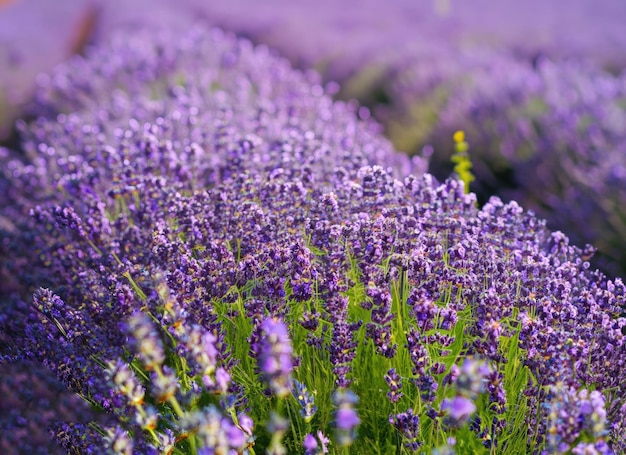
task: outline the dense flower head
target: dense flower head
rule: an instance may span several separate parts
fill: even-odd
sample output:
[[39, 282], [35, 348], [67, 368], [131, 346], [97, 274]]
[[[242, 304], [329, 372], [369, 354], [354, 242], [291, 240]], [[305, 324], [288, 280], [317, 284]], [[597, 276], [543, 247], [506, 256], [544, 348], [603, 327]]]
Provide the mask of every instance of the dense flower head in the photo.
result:
[[[606, 435], [606, 418], [605, 399], [599, 391], [589, 391], [585, 389], [577, 391], [573, 388], [569, 388], [562, 383], [558, 383], [551, 387], [550, 394], [545, 405], [548, 413], [547, 428], [548, 449], [554, 453], [564, 453], [569, 450], [580, 451], [583, 444], [577, 444], [574, 448], [575, 442], [586, 436], [593, 441]], [[606, 453], [606, 443], [601, 440], [593, 444], [589, 444], [588, 450], [594, 449], [599, 453]]]
[[[337, 446], [355, 444], [367, 418], [378, 410], [356, 405], [371, 400], [408, 411], [384, 415], [413, 448], [420, 446], [416, 400], [435, 413], [447, 414], [460, 426], [468, 421], [478, 393], [497, 411], [509, 405], [501, 383], [507, 368], [504, 349], [523, 352], [515, 365], [525, 368], [528, 427], [548, 431], [531, 420], [548, 421], [546, 388], [560, 380], [569, 390], [594, 389], [594, 403], [604, 399], [606, 440], [624, 445], [623, 380], [626, 367], [622, 312], [626, 297], [624, 283], [588, 269], [588, 249], [581, 251], [518, 205], [493, 198], [481, 208], [456, 179], [438, 183], [431, 175], [418, 173], [366, 124], [356, 119], [353, 107], [332, 103], [319, 87], [267, 52], [219, 32], [204, 33], [194, 30], [175, 44], [119, 43], [60, 69], [40, 95], [40, 118], [22, 128], [29, 157], [23, 164], [13, 160], [2, 178], [15, 183], [16, 191], [3, 195], [2, 216], [26, 231], [3, 230], [3, 250], [23, 288], [8, 295], [2, 322], [14, 342], [1, 345], [7, 358], [38, 361], [95, 408], [105, 410], [114, 420], [87, 430], [95, 440], [110, 446], [127, 442], [139, 450], [185, 443], [190, 437], [207, 451], [245, 450], [252, 443], [276, 453], [304, 445], [309, 424], [334, 423]], [[284, 403], [305, 429], [299, 440], [290, 442], [289, 421], [273, 407], [250, 407], [245, 398], [265, 387], [248, 377], [251, 352], [258, 362], [258, 371], [275, 395], [268, 399]], [[311, 372], [324, 376], [306, 386], [335, 389], [334, 398], [315, 396], [315, 406], [334, 409], [334, 417], [313, 415], [312, 398], [300, 385]], [[377, 372], [361, 362], [365, 350], [385, 365], [374, 391], [363, 375]], [[491, 421], [481, 423], [497, 434], [504, 426]], [[388, 368], [400, 357], [406, 360], [401, 372]], [[325, 433], [316, 433], [321, 447], [326, 447]], [[31, 287], [41, 287], [30, 300], [26, 298]], [[483, 360], [457, 364], [463, 356]], [[31, 261], [28, 269], [19, 267], [21, 259]]]

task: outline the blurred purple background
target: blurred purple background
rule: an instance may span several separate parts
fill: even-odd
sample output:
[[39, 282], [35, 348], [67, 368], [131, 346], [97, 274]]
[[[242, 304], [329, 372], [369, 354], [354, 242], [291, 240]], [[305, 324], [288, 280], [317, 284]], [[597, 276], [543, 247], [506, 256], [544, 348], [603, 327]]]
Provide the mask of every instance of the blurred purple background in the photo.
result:
[[345, 83], [343, 96], [357, 96], [387, 69], [413, 53], [417, 55], [427, 49], [443, 45], [462, 46], [484, 44], [532, 57], [541, 54], [558, 57], [573, 56], [588, 58], [613, 71], [626, 67], [626, 0], [527, 0], [523, 2], [515, 0], [341, 0], [296, 1], [292, 0], [132, 0], [66, 0], [52, 2], [48, 0], [0, 0], [0, 138], [6, 138], [14, 119], [31, 96], [37, 73], [48, 71], [57, 63], [78, 52], [88, 43], [104, 39], [117, 27], [160, 26], [187, 28], [190, 22], [199, 21], [227, 28], [277, 49], [299, 66], [317, 68], [326, 78]]

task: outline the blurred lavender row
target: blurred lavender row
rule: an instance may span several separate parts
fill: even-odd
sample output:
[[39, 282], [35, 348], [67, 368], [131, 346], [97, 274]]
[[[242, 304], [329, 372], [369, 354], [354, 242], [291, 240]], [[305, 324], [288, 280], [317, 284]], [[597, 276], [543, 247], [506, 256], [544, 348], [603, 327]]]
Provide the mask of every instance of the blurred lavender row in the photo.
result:
[[273, 47], [301, 67], [316, 67], [329, 80], [346, 81], [355, 77], [345, 88], [346, 96], [356, 96], [382, 75], [384, 70], [418, 51], [442, 44], [455, 47], [478, 44], [508, 50], [523, 56], [546, 55], [557, 58], [574, 56], [589, 58], [604, 67], [618, 69], [626, 67], [626, 36], [623, 25], [626, 14], [626, 4], [620, 0], [570, 0], [566, 6], [559, 0], [530, 0], [522, 3], [514, 0], [430, 0], [419, 2], [408, 0], [394, 0], [382, 3], [375, 0], [351, 0], [338, 3], [330, 0], [291, 2], [287, 0], [256, 1], [248, 0], [220, 0], [208, 2], [196, 0], [138, 0], [130, 3], [119, 0], [67, 0], [61, 3], [51, 3], [44, 0], [14, 0], [0, 7], [0, 91], [0, 138], [7, 133], [11, 121], [33, 91], [36, 73], [48, 70], [72, 53], [81, 51], [86, 42], [103, 40], [117, 27], [151, 26], [165, 23], [183, 30], [190, 21], [197, 20], [227, 28]]

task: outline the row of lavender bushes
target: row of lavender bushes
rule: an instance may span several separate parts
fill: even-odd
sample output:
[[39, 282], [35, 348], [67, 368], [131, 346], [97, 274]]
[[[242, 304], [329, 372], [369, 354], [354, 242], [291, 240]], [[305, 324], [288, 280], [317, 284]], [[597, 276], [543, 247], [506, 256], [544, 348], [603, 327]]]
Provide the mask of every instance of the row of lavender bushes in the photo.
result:
[[[217, 2], [207, 11], [191, 0], [207, 20], [225, 24], [257, 42], [270, 43], [298, 64], [315, 66], [328, 79], [342, 82], [341, 98], [355, 97], [369, 105], [397, 149], [411, 154], [432, 153], [430, 172], [443, 180], [451, 170], [449, 159], [453, 149], [452, 134], [461, 128], [467, 132], [476, 178], [471, 188], [483, 204], [494, 193], [506, 201], [514, 200], [546, 220], [550, 229], [564, 231], [577, 246], [591, 243], [599, 249], [592, 264], [612, 276], [623, 276], [626, 271], [626, 139], [626, 75], [620, 42], [626, 40], [624, 29], [614, 18], [624, 16], [625, 6], [617, 1], [590, 2], [583, 0], [568, 3], [567, 11], [549, 2], [492, 2], [483, 0], [416, 2], [397, 0], [383, 4], [368, 0], [355, 0], [339, 5], [328, 0], [295, 6], [284, 0], [273, 0], [257, 6], [246, 0], [238, 2]], [[255, 15], [241, 14], [252, 7]]]
[[[364, 110], [352, 103], [333, 102], [315, 74], [298, 72], [269, 51], [218, 31], [196, 29], [181, 37], [155, 33], [124, 35], [56, 69], [37, 93], [34, 122], [20, 123], [21, 153], [2, 150], [1, 203], [2, 310], [0, 340], [4, 371], [15, 373], [2, 387], [31, 405], [25, 412], [16, 407], [2, 417], [2, 446], [17, 453], [51, 453], [50, 436], [69, 453], [307, 453], [620, 453], [626, 450], [625, 355], [622, 312], [626, 290], [621, 278], [610, 280], [588, 266], [593, 248], [578, 249], [516, 203], [492, 198], [481, 208], [459, 180], [436, 181], [426, 170], [426, 161], [396, 153]], [[54, 377], [72, 394], [55, 396]]]
[[[564, 231], [575, 245], [594, 244], [599, 250], [592, 263], [611, 276], [623, 276], [626, 271], [626, 247], [623, 234], [626, 228], [626, 140], [626, 83], [622, 45], [626, 40], [619, 18], [626, 12], [624, 4], [618, 0], [577, 0], [569, 3], [566, 12], [554, 1], [529, 1], [521, 5], [514, 1], [469, 0], [464, 2], [395, 0], [384, 4], [370, 0], [300, 2], [297, 6], [285, 0], [273, 0], [260, 3], [248, 0], [207, 2], [161, 0], [148, 18], [144, 13], [145, 5], [106, 3], [92, 9], [77, 0], [75, 7], [85, 7], [85, 23], [79, 26], [83, 42], [90, 33], [100, 40], [116, 24], [153, 24], [164, 20], [182, 29], [191, 18], [199, 16], [206, 22], [224, 25], [261, 43], [267, 43], [303, 67], [316, 66], [325, 79], [342, 82], [340, 97], [355, 97], [372, 105], [375, 116], [385, 125], [386, 133], [397, 149], [413, 154], [432, 149], [431, 172], [442, 180], [450, 172], [451, 134], [460, 128], [467, 131], [476, 178], [471, 187], [483, 204], [494, 193], [506, 201], [514, 200], [547, 220], [550, 229]], [[14, 92], [29, 80], [26, 69], [20, 73], [20, 62], [27, 61], [23, 47], [7, 50], [7, 75], [15, 80]], [[10, 30], [21, 16], [8, 14], [0, 24]], [[586, 58], [613, 71], [608, 74], [591, 64], [577, 61]], [[499, 50], [477, 48], [477, 44], [496, 46]], [[45, 33], [38, 28], [27, 34]], [[19, 10], [18, 4], [4, 10]]]

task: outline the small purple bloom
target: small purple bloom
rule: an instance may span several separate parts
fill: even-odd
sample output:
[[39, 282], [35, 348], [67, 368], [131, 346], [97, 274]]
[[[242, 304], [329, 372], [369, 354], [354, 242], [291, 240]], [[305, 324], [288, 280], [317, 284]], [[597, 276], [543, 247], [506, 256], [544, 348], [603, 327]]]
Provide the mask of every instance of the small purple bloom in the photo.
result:
[[343, 447], [351, 445], [354, 441], [356, 437], [356, 428], [360, 423], [360, 419], [354, 407], [359, 401], [358, 396], [348, 389], [339, 389], [334, 393], [333, 400], [337, 408], [334, 421], [336, 430], [336, 434], [337, 444]]
[[305, 437], [303, 441], [303, 446], [305, 450], [305, 454], [308, 455], [315, 455], [317, 451], [318, 445], [318, 443], [316, 439], [313, 435], [309, 433]]
[[468, 398], [459, 395], [452, 399], [444, 399], [441, 405], [441, 411], [447, 411], [447, 416], [450, 420], [451, 426], [461, 426], [469, 420], [469, 418], [477, 409], [473, 401]]

